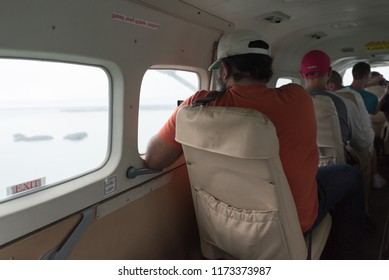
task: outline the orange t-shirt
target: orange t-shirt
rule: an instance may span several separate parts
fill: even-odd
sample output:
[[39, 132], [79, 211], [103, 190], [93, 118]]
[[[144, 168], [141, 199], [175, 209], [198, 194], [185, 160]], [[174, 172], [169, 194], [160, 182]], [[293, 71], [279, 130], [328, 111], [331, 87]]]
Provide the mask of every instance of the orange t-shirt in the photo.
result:
[[[251, 108], [263, 113], [273, 122], [279, 139], [280, 149], [280, 158], [294, 198], [302, 230], [305, 232], [312, 226], [317, 216], [318, 202], [316, 176], [318, 164], [318, 149], [316, 143], [316, 136], [317, 130], [313, 104], [311, 96], [300, 86], [296, 84], [289, 84], [272, 90], [265, 85], [250, 85], [246, 86], [234, 85], [221, 95], [214, 101], [207, 105]], [[162, 139], [175, 148], [181, 150], [181, 145], [175, 141], [175, 129], [177, 108], [158, 134]], [[180, 106], [190, 104], [194, 101], [201, 99], [208, 95], [210, 91], [200, 91], [195, 94], [183, 102]]]

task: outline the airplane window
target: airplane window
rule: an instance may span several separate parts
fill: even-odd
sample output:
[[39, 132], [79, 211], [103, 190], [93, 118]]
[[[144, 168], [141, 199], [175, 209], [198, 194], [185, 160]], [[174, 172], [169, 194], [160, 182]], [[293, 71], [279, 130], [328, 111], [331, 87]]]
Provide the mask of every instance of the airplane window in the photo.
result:
[[[377, 67], [371, 66], [371, 71], [375, 71], [378, 72], [383, 75], [386, 80], [389, 80], [389, 67], [387, 66], [383, 66]], [[343, 85], [348, 86], [352, 83], [353, 79], [352, 74], [352, 67], [346, 70], [343, 77]]]
[[19, 59], [8, 59], [2, 58], [0, 62], [0, 160], [0, 171], [2, 175], [0, 185], [0, 201], [4, 201], [30, 192], [35, 189], [52, 186], [60, 182], [96, 169], [102, 166], [107, 157], [109, 133], [109, 79], [105, 71], [99, 67], [55, 62]]
[[282, 86], [293, 82], [292, 79], [288, 78], [279, 78], [277, 81], [276, 86], [277, 88]]
[[199, 89], [199, 76], [194, 72], [172, 69], [149, 69], [144, 75], [141, 88], [140, 99], [139, 121], [138, 126], [138, 150], [140, 154], [145, 153], [148, 141], [152, 136], [158, 132], [162, 125], [166, 122], [177, 106], [177, 102], [185, 99], [194, 93]]

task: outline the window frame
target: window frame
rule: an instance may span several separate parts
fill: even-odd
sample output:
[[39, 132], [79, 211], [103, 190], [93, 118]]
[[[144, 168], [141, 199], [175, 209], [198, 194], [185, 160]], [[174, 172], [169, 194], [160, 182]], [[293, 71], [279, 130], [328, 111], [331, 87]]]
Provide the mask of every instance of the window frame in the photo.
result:
[[[0, 246], [32, 232], [102, 201], [115, 194], [105, 194], [102, 184], [106, 179], [117, 175], [116, 171], [121, 159], [123, 140], [123, 135], [122, 131], [123, 123], [122, 117], [124, 113], [122, 106], [124, 98], [124, 79], [123, 68], [113, 61], [90, 56], [80, 56], [76, 55], [43, 53], [31, 51], [3, 50], [0, 53], [0, 58], [48, 61], [94, 66], [98, 67], [105, 71], [108, 79], [108, 128], [107, 155], [105, 160], [99, 168], [56, 183], [55, 187], [44, 187], [32, 191], [27, 195], [18, 196], [13, 199], [0, 202], [0, 225], [12, 224], [12, 227], [0, 226]], [[119, 182], [116, 194], [121, 188]], [[27, 220], [26, 217], [35, 217]]]
[[104, 158], [101, 163], [94, 167], [76, 174], [59, 180], [52, 183], [46, 184], [36, 188], [34, 188], [10, 195], [5, 198], [0, 200], [0, 205], [5, 204], [10, 201], [18, 199], [22, 197], [37, 193], [57, 186], [71, 181], [82, 177], [95, 172], [101, 169], [106, 165], [110, 158], [112, 150], [112, 110], [112, 102], [113, 98], [112, 93], [112, 77], [106, 66], [101, 65], [96, 63], [92, 63], [76, 61], [71, 61], [56, 59], [44, 59], [31, 56], [32, 57], [27, 57], [19, 56], [21, 57], [11, 56], [0, 56], [0, 60], [2, 59], [13, 60], [19, 60], [39, 62], [58, 63], [72, 65], [92, 67], [98, 68], [98, 69], [103, 71], [107, 78], [108, 87], [107, 98], [107, 140], [106, 153]]

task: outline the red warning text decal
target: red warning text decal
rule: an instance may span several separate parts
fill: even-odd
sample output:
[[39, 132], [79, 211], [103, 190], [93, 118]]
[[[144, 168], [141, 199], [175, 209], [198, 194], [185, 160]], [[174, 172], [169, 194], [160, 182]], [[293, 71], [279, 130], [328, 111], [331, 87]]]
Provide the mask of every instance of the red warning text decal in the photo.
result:
[[112, 19], [115, 20], [127, 23], [133, 24], [144, 27], [156, 30], [158, 30], [160, 29], [160, 25], [152, 22], [147, 21], [133, 17], [128, 16], [113, 12], [112, 15]]
[[22, 192], [45, 185], [45, 177], [41, 178], [26, 182], [19, 184], [13, 186], [7, 187], [7, 195], [17, 194], [18, 193]]

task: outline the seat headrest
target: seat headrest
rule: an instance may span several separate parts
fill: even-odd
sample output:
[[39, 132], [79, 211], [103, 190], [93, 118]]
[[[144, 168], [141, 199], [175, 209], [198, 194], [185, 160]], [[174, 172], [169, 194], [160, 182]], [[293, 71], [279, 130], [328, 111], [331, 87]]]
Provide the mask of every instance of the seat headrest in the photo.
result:
[[279, 143], [275, 128], [271, 121], [263, 114], [255, 110], [235, 107], [199, 106], [195, 107], [191, 106], [183, 106], [177, 114], [176, 131], [176, 141], [181, 143], [181, 144], [213, 152], [241, 158], [250, 158], [254, 159], [263, 158], [270, 158], [279, 155]]

